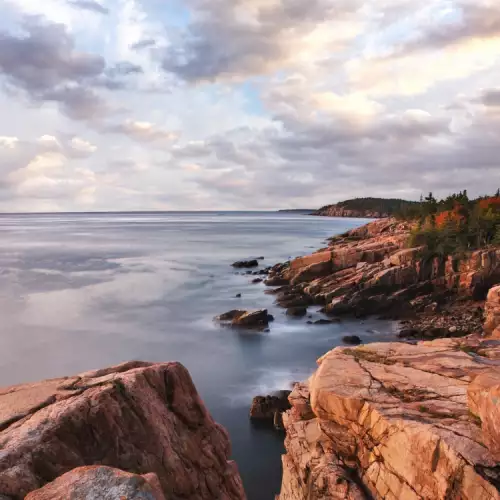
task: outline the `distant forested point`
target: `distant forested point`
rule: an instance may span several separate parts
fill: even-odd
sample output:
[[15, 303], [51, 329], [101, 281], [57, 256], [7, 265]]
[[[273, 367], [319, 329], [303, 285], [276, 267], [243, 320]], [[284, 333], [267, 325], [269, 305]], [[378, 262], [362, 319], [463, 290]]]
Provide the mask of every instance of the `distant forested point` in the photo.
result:
[[404, 212], [419, 205], [419, 202], [410, 201], [401, 199], [389, 199], [369, 197], [365, 198], [357, 198], [343, 201], [336, 204], [325, 206], [314, 212], [314, 215], [321, 215], [355, 217], [386, 217], [394, 215], [397, 213]]

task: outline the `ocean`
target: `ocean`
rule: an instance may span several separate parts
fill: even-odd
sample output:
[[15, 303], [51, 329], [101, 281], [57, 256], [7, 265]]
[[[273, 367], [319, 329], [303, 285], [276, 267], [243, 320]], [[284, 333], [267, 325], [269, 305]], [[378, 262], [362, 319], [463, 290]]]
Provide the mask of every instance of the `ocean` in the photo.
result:
[[[0, 386], [72, 374], [133, 359], [152, 361], [180, 361], [189, 369], [198, 390], [215, 419], [227, 428], [231, 436], [234, 458], [238, 464], [249, 500], [273, 500], [280, 486], [283, 435], [270, 429], [253, 426], [247, 417], [253, 396], [288, 388], [292, 381], [304, 380], [313, 372], [317, 358], [340, 343], [343, 335], [357, 334], [365, 341], [393, 339], [395, 327], [391, 322], [373, 320], [361, 321], [351, 320], [332, 325], [311, 326], [303, 319], [286, 318], [284, 310], [274, 306], [274, 296], [264, 294], [265, 285], [251, 283], [251, 278], [233, 269], [230, 263], [245, 258], [264, 256], [261, 266], [267, 266], [311, 252], [325, 245], [326, 238], [363, 224], [367, 220], [312, 217], [295, 213], [231, 212], [168, 213], [0, 214]], [[213, 321], [214, 316], [235, 308], [249, 309], [266, 308], [276, 317], [269, 333], [245, 333], [222, 328]], [[321, 316], [312, 308], [315, 319]]]

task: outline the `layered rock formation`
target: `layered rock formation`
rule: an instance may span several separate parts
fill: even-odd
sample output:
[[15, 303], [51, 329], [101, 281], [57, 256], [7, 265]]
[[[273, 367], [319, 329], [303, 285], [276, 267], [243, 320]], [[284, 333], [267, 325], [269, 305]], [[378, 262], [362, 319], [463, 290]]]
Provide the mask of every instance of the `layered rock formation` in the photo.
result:
[[[161, 498], [160, 493], [168, 499], [245, 499], [242, 483], [235, 464], [229, 461], [230, 443], [226, 431], [214, 422], [198, 395], [187, 370], [178, 363], [156, 364], [134, 362], [83, 374], [77, 376], [0, 389], [0, 496], [17, 500], [31, 493], [30, 499], [57, 498], [64, 485], [84, 491], [87, 477], [100, 478], [101, 492], [90, 498], [104, 498], [106, 484], [127, 491], [136, 487], [136, 498]], [[116, 469], [81, 469], [77, 468], [93, 465], [108, 466]], [[146, 476], [129, 476], [120, 471]]]
[[[277, 302], [285, 307], [300, 307], [313, 303], [325, 305], [325, 313], [333, 315], [352, 314], [359, 316], [375, 314], [398, 318], [412, 318], [421, 313], [440, 313], [440, 318], [450, 316], [455, 335], [464, 335], [481, 331], [481, 313], [477, 317], [474, 311], [483, 305], [488, 289], [500, 282], [500, 248], [494, 247], [473, 252], [461, 258], [428, 258], [423, 248], [406, 248], [411, 227], [408, 223], [401, 223], [391, 219], [381, 219], [332, 239], [329, 247], [307, 256], [293, 260], [286, 266], [273, 268], [267, 283], [271, 285], [289, 283], [277, 293]], [[442, 309], [450, 300], [459, 296], [469, 301], [468, 306], [448, 311]], [[431, 337], [441, 336], [449, 330], [450, 325], [425, 325]]]
[[498, 397], [500, 378], [500, 341], [484, 341], [479, 338], [445, 339], [413, 345], [400, 343], [374, 344], [358, 348], [336, 348], [319, 360], [319, 368], [307, 384], [298, 384], [289, 397], [293, 409], [284, 415], [287, 454], [283, 458], [284, 472], [280, 500], [353, 499], [415, 500], [419, 499], [446, 500], [452, 499], [473, 500], [500, 499], [500, 486]]

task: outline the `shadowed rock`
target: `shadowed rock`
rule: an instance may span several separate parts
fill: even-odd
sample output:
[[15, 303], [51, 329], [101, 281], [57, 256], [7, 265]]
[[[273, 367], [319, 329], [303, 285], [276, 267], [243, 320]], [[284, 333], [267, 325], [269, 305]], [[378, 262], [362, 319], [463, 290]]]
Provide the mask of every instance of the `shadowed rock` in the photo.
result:
[[258, 260], [254, 259], [250, 260], [246, 260], [234, 262], [231, 267], [238, 268], [251, 268], [260, 266]]

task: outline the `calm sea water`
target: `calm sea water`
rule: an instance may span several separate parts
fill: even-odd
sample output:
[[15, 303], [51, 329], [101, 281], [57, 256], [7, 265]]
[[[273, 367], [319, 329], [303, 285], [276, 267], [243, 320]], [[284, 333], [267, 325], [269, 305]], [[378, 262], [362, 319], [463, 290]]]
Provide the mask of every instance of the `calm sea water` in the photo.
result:
[[[0, 215], [0, 386], [71, 374], [134, 359], [157, 361], [179, 360], [187, 366], [201, 395], [215, 418], [230, 431], [234, 455], [243, 477], [249, 500], [272, 500], [279, 490], [283, 436], [272, 431], [253, 427], [248, 420], [248, 410], [253, 396], [288, 387], [291, 381], [306, 379], [314, 369], [316, 358], [338, 344], [344, 334], [358, 334], [366, 341], [392, 338], [394, 325], [379, 321], [348, 321], [339, 325], [309, 326], [305, 321], [285, 318], [284, 311], [273, 305], [274, 297], [263, 294], [264, 286], [251, 284], [249, 277], [235, 273], [229, 264], [241, 258], [265, 256], [264, 266], [311, 252], [323, 244], [325, 238], [362, 224], [364, 220], [320, 218], [288, 213], [124, 213], [104, 214]], [[268, 334], [245, 334], [221, 328], [211, 320], [215, 315], [235, 308], [268, 308], [276, 318]]]

